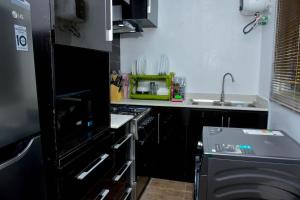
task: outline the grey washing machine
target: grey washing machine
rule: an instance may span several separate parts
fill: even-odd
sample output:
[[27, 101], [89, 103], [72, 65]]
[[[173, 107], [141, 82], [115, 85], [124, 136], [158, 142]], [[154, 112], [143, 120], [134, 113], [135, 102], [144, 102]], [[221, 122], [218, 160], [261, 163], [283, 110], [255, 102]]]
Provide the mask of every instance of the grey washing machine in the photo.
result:
[[236, 200], [240, 199], [245, 200], [296, 200], [300, 199], [300, 145], [283, 132], [274, 131], [228, 128], [204, 127], [203, 132], [203, 153], [201, 159], [196, 160], [196, 169], [195, 184], [196, 182], [195, 197], [196, 200]]

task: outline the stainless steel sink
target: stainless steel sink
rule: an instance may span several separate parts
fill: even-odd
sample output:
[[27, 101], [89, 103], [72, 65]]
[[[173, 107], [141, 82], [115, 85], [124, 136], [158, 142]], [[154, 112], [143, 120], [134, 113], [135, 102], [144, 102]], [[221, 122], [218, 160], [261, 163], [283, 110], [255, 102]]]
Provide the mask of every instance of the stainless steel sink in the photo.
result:
[[213, 104], [211, 103], [215, 102], [215, 100], [207, 99], [191, 99], [192, 103], [193, 104], [197, 105], [198, 104]]
[[252, 102], [235, 101], [222, 102], [218, 101], [214, 101], [213, 104], [213, 105], [218, 106], [224, 106], [239, 107], [256, 107], [254, 102], [250, 103]]
[[191, 99], [193, 105], [206, 105], [219, 106], [242, 107], [256, 107], [255, 102], [236, 101], [230, 101], [222, 102], [214, 100], [208, 99]]

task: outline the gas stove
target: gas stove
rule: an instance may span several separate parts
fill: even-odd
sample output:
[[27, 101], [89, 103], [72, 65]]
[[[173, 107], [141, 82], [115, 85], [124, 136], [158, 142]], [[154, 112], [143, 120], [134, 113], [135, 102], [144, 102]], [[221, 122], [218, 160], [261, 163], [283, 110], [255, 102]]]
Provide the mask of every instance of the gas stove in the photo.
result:
[[141, 115], [146, 112], [150, 111], [150, 108], [142, 107], [133, 106], [119, 105], [112, 105], [111, 108], [111, 114], [115, 114], [128, 115], [132, 115], [136, 117], [139, 117], [137, 116]]
[[133, 134], [135, 139], [138, 140], [143, 140], [145, 136], [141, 133], [142, 131], [141, 130], [150, 125], [150, 122], [154, 120], [152, 116], [150, 116], [151, 108], [137, 106], [119, 105], [111, 105], [111, 114], [128, 115], [133, 115], [134, 117], [131, 121], [131, 131]]
[[135, 198], [133, 199], [138, 199], [149, 182], [150, 178], [144, 174], [140, 174], [145, 166], [149, 166], [148, 159], [144, 159], [145, 155], [143, 152], [147, 152], [147, 147], [154, 141], [159, 141], [159, 128], [158, 130], [159, 122], [159, 118], [155, 117], [154, 113], [151, 112], [151, 108], [138, 106], [118, 105], [111, 105], [111, 114], [132, 115], [134, 116], [130, 123], [130, 131], [133, 135], [135, 140], [135, 144], [132, 151], [134, 160], [138, 160], [134, 165], [137, 170], [133, 170], [134, 181], [137, 189], [135, 189]]

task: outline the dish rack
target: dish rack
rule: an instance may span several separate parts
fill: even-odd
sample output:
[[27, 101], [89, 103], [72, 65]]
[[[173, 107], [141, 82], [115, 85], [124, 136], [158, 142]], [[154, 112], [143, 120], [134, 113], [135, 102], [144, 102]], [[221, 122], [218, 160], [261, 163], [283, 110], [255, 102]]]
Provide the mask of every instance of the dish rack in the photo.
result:
[[[171, 89], [172, 81], [174, 77], [175, 73], [171, 73], [167, 75], [131, 75], [129, 76], [130, 84], [130, 92], [129, 97], [133, 99], [150, 100], [170, 100], [171, 98]], [[136, 94], [135, 92], [139, 81], [164, 81], [169, 92], [168, 95], [164, 95], [146, 94]]]

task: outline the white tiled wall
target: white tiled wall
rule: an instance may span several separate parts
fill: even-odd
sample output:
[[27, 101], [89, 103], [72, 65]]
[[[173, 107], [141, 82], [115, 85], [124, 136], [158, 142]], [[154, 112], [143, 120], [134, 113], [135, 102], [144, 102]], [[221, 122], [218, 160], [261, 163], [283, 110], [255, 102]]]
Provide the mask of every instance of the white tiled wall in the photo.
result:
[[129, 73], [131, 65], [135, 59], [141, 56], [145, 56], [153, 63], [159, 59], [161, 53], [168, 55], [171, 61], [171, 69], [178, 75], [187, 77], [188, 83], [187, 92], [214, 93], [220, 93], [222, 75], [227, 72], [232, 72], [236, 80], [234, 84], [228, 83], [226, 87], [227, 93], [251, 94], [258, 94], [259, 88], [259, 82], [260, 64], [262, 27], [259, 27], [247, 36], [243, 35], [242, 29], [252, 18], [241, 16], [239, 12], [239, 0], [159, 0], [159, 25], [158, 29], [146, 29], [142, 37], [130, 37], [130, 35], [123, 35], [121, 41], [121, 69]]

